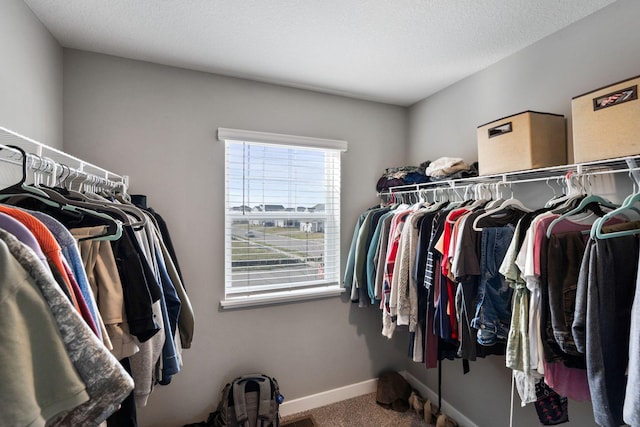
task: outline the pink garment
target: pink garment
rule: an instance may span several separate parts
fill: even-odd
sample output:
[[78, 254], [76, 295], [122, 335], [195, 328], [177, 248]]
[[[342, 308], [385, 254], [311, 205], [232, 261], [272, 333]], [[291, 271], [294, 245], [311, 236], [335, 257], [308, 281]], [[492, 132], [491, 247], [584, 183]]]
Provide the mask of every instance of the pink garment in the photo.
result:
[[550, 363], [544, 362], [545, 369], [544, 380], [546, 384], [559, 394], [577, 401], [590, 401], [591, 399], [587, 375], [587, 371], [583, 369], [569, 368], [565, 366], [562, 362], [554, 362]]
[[385, 269], [384, 280], [390, 290], [392, 280], [395, 262], [396, 260], [401, 233], [402, 228], [400, 224], [404, 222], [409, 211], [405, 210], [395, 213], [394, 215], [390, 227], [386, 258], [385, 263]]

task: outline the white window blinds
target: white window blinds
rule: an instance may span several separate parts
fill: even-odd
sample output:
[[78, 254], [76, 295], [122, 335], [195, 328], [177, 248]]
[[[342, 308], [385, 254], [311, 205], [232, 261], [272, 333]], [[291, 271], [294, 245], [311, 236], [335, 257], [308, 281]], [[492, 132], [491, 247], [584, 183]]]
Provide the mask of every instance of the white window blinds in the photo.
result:
[[223, 307], [259, 304], [337, 294], [343, 291], [339, 284], [340, 250], [340, 152], [346, 150], [346, 141], [341, 141], [227, 129], [219, 129], [218, 138], [225, 141], [225, 299], [222, 303]]

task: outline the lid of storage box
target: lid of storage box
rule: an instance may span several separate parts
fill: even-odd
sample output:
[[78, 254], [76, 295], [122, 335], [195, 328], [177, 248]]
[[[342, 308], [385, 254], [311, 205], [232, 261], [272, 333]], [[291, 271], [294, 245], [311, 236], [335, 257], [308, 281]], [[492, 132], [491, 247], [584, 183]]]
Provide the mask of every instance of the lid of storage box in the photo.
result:
[[514, 114], [497, 119], [491, 121], [481, 125], [477, 126], [479, 128], [506, 119], [526, 113], [530, 113], [541, 114], [560, 117], [564, 117], [564, 115], [551, 113], [534, 111], [530, 110], [526, 110], [519, 113]]
[[582, 94], [572, 97], [572, 100], [579, 98], [584, 96], [607, 88], [613, 86], [632, 80], [640, 78], [640, 74], [636, 76], [632, 77], [613, 83], [608, 84], [599, 88], [591, 90]]

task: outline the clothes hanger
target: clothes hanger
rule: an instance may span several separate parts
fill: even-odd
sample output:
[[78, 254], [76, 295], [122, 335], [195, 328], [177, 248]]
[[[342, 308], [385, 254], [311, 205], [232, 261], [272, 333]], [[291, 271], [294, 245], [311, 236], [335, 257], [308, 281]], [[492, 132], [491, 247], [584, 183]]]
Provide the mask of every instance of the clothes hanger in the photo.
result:
[[127, 191], [127, 187], [124, 181], [119, 181], [121, 182], [118, 182], [115, 189], [114, 188], [114, 192], [116, 199], [120, 200], [121, 202], [130, 204], [135, 206], [130, 195], [129, 195]]
[[[553, 195], [545, 204], [544, 208], [552, 208], [556, 207], [567, 200], [568, 192], [564, 193], [558, 194], [556, 188], [550, 184], [551, 177], [546, 179], [545, 184], [553, 191]], [[560, 178], [556, 178], [557, 183], [560, 188], [561, 186]]]
[[[484, 200], [474, 199], [470, 196], [468, 187], [465, 188], [465, 192], [462, 195], [458, 192], [456, 186], [450, 189], [453, 190], [459, 200], [455, 201], [456, 205], [451, 207], [454, 209], [457, 208], [461, 209], [465, 209], [466, 211], [470, 212], [477, 208], [477, 207], [485, 202]], [[450, 224], [454, 224], [458, 220], [453, 220], [447, 219], [446, 223]]]
[[[69, 203], [70, 200], [61, 195], [55, 190], [55, 186], [58, 181], [57, 176], [57, 163], [50, 159], [44, 157], [44, 160], [49, 162], [51, 166], [51, 182], [46, 182], [51, 186], [43, 186], [38, 183], [37, 187], [46, 193], [49, 197], [53, 196], [54, 199], [63, 205], [64, 209], [69, 209], [89, 216], [95, 219], [102, 219], [107, 227], [106, 232], [100, 235], [84, 238], [80, 238], [79, 241], [90, 240], [118, 240], [122, 235], [122, 221], [112, 215], [89, 208], [72, 203]], [[65, 167], [69, 172], [68, 177], [72, 170], [66, 165], [61, 165], [62, 171], [60, 178], [63, 177]]]
[[[62, 210], [63, 210], [65, 205], [49, 198], [46, 192], [35, 186], [26, 184], [28, 173], [27, 164], [31, 158], [32, 170], [34, 170], [34, 180], [36, 180], [35, 169], [36, 169], [34, 164], [37, 157], [33, 155], [29, 155], [19, 146], [6, 146], [13, 149], [21, 153], [22, 157], [22, 175], [19, 182], [10, 186], [0, 190], [0, 201], [21, 196], [31, 198], [40, 202], [47, 206]], [[38, 167], [41, 167], [43, 162], [39, 163]]]
[[[461, 207], [466, 202], [454, 189], [448, 188], [441, 188], [441, 194], [443, 194], [443, 202], [447, 204], [447, 209], [456, 209]], [[452, 200], [452, 196], [450, 192], [453, 190], [456, 196], [456, 200]]]
[[406, 193], [407, 194], [408, 202], [410, 205], [410, 209], [415, 210], [419, 209], [423, 207], [424, 207], [423, 203], [418, 196], [417, 190], [411, 190]]
[[[86, 210], [93, 211], [119, 221], [121, 223], [120, 228], [123, 224], [131, 226], [135, 228], [143, 227], [146, 223], [146, 216], [137, 208], [133, 209], [129, 208], [121, 209], [121, 205], [117, 205], [110, 201], [106, 201], [87, 199], [83, 193], [74, 191], [64, 187], [40, 187], [50, 198], [62, 204], [65, 204]], [[81, 185], [96, 182], [90, 174], [87, 173]], [[130, 210], [137, 221], [131, 221], [127, 214]]]
[[470, 197], [472, 191], [474, 192], [474, 198], [468, 197], [467, 198], [467, 194], [465, 190], [465, 195], [467, 199], [474, 200], [466, 207], [470, 210], [474, 210], [483, 207], [485, 207], [489, 200], [483, 197], [477, 189], [477, 188], [483, 184], [475, 184], [475, 189], [471, 190], [472, 184], [468, 186], [469, 192]]
[[508, 209], [511, 210], [516, 210], [520, 211], [524, 213], [532, 212], [532, 210], [524, 205], [520, 200], [513, 198], [513, 193], [512, 191], [511, 198], [504, 200], [500, 206], [493, 209], [488, 210], [474, 219], [472, 227], [474, 231], [482, 231], [482, 227], [479, 227], [479, 222], [483, 219], [494, 215], [502, 212]]
[[[9, 187], [0, 190], [0, 201], [10, 199], [14, 202], [20, 198], [32, 200], [42, 204], [41, 206], [52, 208], [57, 212], [64, 213], [67, 217], [70, 216], [74, 220], [78, 220], [82, 218], [82, 214], [56, 201], [49, 198], [47, 194], [36, 186], [26, 184], [28, 174], [27, 163], [31, 163], [30, 168], [33, 172], [33, 179], [35, 183], [39, 180], [36, 170], [41, 167], [43, 163], [40, 158], [32, 154], [28, 155], [22, 148], [15, 146], [9, 146], [22, 154], [22, 176], [19, 182]], [[35, 161], [39, 161], [37, 168]]]
[[567, 189], [566, 194], [549, 200], [545, 206], [550, 208], [555, 207], [555, 209], [565, 209], [569, 207], [586, 194], [585, 188], [580, 181], [580, 177], [575, 172], [571, 171], [566, 174], [564, 183]]
[[449, 197], [449, 194], [445, 192], [442, 188], [436, 188], [435, 191], [435, 200], [440, 203], [448, 203], [448, 206], [452, 206], [452, 202], [451, 204]]
[[600, 196], [592, 194], [590, 194], [581, 199], [579, 204], [574, 208], [564, 213], [552, 221], [549, 225], [546, 232], [547, 238], [551, 237], [553, 227], [560, 222], [571, 216], [579, 213], [588, 208], [601, 217], [607, 216], [600, 210], [594, 210], [594, 205], [614, 209], [619, 208], [620, 206], [609, 201]]
[[[116, 208], [134, 217], [136, 221], [127, 220], [126, 224], [132, 226], [137, 230], [143, 228], [147, 223], [148, 218], [143, 210], [129, 202], [116, 201], [109, 200], [98, 193], [108, 189], [106, 188], [111, 184], [103, 178], [91, 177], [89, 181], [90, 186], [84, 193], [71, 190], [67, 190], [67, 198], [71, 201], [78, 200], [90, 204], [95, 204], [100, 206]], [[112, 195], [105, 192], [108, 197], [112, 197], [116, 200]], [[91, 197], [92, 193], [95, 197]]]
[[[640, 229], [638, 228], [631, 229], [605, 233], [603, 232], [603, 228], [608, 220], [613, 217], [621, 214], [625, 210], [632, 209], [636, 209], [631, 205], [629, 206], [621, 207], [613, 211], [606, 214], [602, 217], [597, 219], [592, 226], [590, 233], [590, 238], [596, 238], [601, 240], [624, 236], [633, 235], [640, 233]], [[640, 201], [640, 197], [633, 202], [635, 203]], [[614, 213], [615, 211], [616, 215], [606, 216]]]
[[[605, 216], [605, 213], [599, 207], [603, 207], [616, 210], [620, 206], [612, 202], [592, 193], [591, 178], [589, 175], [582, 176], [582, 179], [574, 174], [568, 175], [570, 180], [571, 179], [575, 178], [577, 185], [572, 186], [573, 191], [569, 191], [569, 194], [578, 194], [572, 200], [578, 200], [578, 198], [582, 197], [578, 205], [561, 214], [560, 216], [552, 221], [547, 229], [546, 236], [550, 238], [552, 230], [555, 225], [571, 216], [575, 215], [588, 209], [600, 217]], [[586, 178], [588, 185], [588, 192], [587, 187], [582, 181]], [[568, 201], [563, 205], [566, 206]]]
[[640, 232], [640, 229], [635, 229], [604, 233], [602, 229], [608, 220], [616, 216], [620, 215], [627, 210], [633, 210], [638, 213], [638, 209], [633, 206], [640, 201], [640, 192], [636, 191], [636, 181], [632, 178], [634, 188], [634, 192], [625, 198], [625, 199], [621, 205], [612, 211], [607, 213], [596, 221], [592, 226], [590, 234], [590, 238], [606, 239], [637, 234]]
[[429, 200], [429, 189], [417, 189], [418, 199], [420, 202], [421, 208], [426, 209], [433, 211], [438, 209], [443, 205], [434, 198], [433, 202]]
[[10, 186], [0, 190], [0, 194], [28, 193], [33, 194], [44, 197], [47, 196], [42, 191], [34, 187], [30, 186], [26, 184], [27, 174], [27, 164], [29, 156], [22, 148], [14, 145], [5, 146], [16, 151], [20, 153], [22, 162], [21, 166], [22, 174], [21, 178], [19, 182]]
[[392, 194], [396, 207], [395, 209], [399, 211], [402, 210], [409, 208], [409, 204], [405, 203], [405, 197], [403, 193], [399, 191], [392, 193]]
[[[505, 200], [499, 193], [499, 184], [501, 183], [495, 183], [493, 184], [489, 184], [490, 199], [488, 203], [485, 205], [485, 209], [494, 209], [501, 205]], [[493, 197], [493, 193], [491, 190], [491, 185], [495, 185], [495, 198]]]
[[28, 155], [22, 148], [15, 146], [7, 146], [18, 151], [22, 154], [22, 176], [19, 182], [7, 188], [0, 190], [0, 200], [12, 199], [17, 203], [20, 198], [29, 199], [46, 207], [53, 208], [53, 211], [70, 215], [76, 219], [81, 219], [84, 214], [100, 220], [100, 222], [107, 226], [106, 232], [102, 235], [94, 236], [92, 240], [115, 240], [121, 237], [122, 233], [122, 224], [115, 220], [110, 216], [106, 215], [90, 210], [67, 204], [59, 199], [52, 199], [48, 193], [39, 187], [26, 184], [27, 174], [27, 158], [39, 159], [39, 163], [37, 168], [33, 167], [35, 181], [41, 180], [37, 175], [37, 169], [45, 167], [48, 163], [39, 157], [32, 155]]
[[[66, 203], [66, 206], [90, 216], [105, 220], [107, 227], [106, 233], [103, 234], [85, 238], [80, 238], [79, 241], [90, 240], [118, 240], [122, 235], [122, 226], [123, 222], [119, 219], [105, 213], [92, 209], [70, 203]], [[57, 181], [56, 172], [56, 163], [51, 160], [53, 167], [52, 179], [53, 177], [52, 187], [39, 187], [49, 194], [55, 194], [57, 198], [59, 193], [54, 190]], [[61, 178], [64, 174], [64, 168], [66, 167], [70, 173], [71, 169], [67, 165], [62, 165], [63, 173], [62, 171]], [[58, 200], [69, 200], [63, 197]]]

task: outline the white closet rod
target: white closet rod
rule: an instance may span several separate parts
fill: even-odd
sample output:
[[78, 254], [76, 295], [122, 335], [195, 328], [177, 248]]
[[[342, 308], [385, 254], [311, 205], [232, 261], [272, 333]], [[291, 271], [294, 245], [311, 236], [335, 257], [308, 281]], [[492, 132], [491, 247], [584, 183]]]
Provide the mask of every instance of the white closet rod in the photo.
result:
[[566, 179], [569, 173], [573, 173], [579, 176], [591, 176], [621, 173], [628, 173], [632, 177], [636, 184], [640, 186], [640, 166], [638, 166], [640, 155], [584, 163], [558, 166], [491, 175], [431, 182], [390, 187], [388, 191], [378, 193], [379, 197], [393, 194], [414, 193], [425, 190], [455, 190], [464, 189], [475, 184], [503, 184], [507, 185], [533, 182], [548, 181], [556, 179]]
[[28, 160], [28, 165], [35, 169], [34, 165], [43, 162], [50, 162], [55, 168], [54, 175], [60, 176], [70, 172], [76, 174], [77, 177], [81, 177], [90, 182], [99, 183], [116, 188], [122, 188], [123, 193], [126, 193], [129, 185], [129, 178], [125, 175], [120, 175], [112, 172], [59, 150], [41, 143], [4, 127], [0, 126], [0, 146], [2, 150], [8, 150], [20, 156], [17, 160], [8, 159], [4, 158], [0, 159], [5, 162], [22, 165], [21, 153], [10, 146], [17, 146], [24, 150], [27, 154]]

